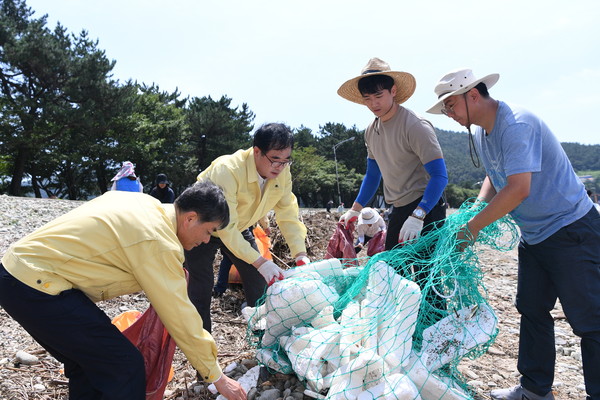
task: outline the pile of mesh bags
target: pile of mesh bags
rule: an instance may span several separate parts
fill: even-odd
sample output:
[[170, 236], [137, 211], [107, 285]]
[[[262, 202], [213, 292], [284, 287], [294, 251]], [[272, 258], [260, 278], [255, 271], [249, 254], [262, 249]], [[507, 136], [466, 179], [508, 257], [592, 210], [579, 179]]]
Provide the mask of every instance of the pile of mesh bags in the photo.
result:
[[418, 241], [400, 246], [367, 259], [365, 265], [360, 266], [357, 260], [328, 259], [288, 270], [285, 279], [270, 285], [259, 306], [242, 310], [248, 322], [248, 337], [257, 347], [257, 359], [274, 372], [296, 375], [305, 382], [307, 395], [324, 399], [472, 399], [472, 392], [456, 368], [464, 357], [475, 358], [485, 353], [497, 335], [497, 319], [488, 303], [476, 249], [480, 243], [502, 251], [512, 249], [518, 240], [518, 230], [509, 216], [500, 219], [480, 232], [476, 246], [467, 246], [463, 251], [456, 235], [473, 215], [485, 207], [484, 203], [467, 202], [456, 212]]

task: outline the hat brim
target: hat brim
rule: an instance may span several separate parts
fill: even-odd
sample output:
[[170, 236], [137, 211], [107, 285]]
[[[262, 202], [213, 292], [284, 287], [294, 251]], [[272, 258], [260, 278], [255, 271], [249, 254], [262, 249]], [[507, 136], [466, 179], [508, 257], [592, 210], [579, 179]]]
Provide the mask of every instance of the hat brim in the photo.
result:
[[359, 217], [358, 225], [365, 224], [372, 224], [376, 222], [378, 218], [378, 215], [376, 215], [369, 219], [364, 219]]
[[380, 72], [364, 74], [347, 81], [341, 85], [337, 92], [340, 96], [350, 101], [363, 105], [365, 104], [362, 95], [358, 89], [358, 81], [364, 77], [376, 75], [386, 75], [392, 77], [397, 90], [394, 99], [397, 104], [402, 104], [412, 96], [416, 88], [416, 81], [413, 75], [407, 72], [395, 71], [383, 71], [385, 72]]
[[442, 114], [442, 110], [444, 106], [444, 101], [448, 98], [452, 96], [459, 95], [467, 92], [482, 82], [485, 83], [488, 89], [495, 85], [499, 79], [499, 74], [493, 73], [475, 81], [468, 85], [464, 87], [451, 92], [446, 93], [442, 95], [434, 105], [427, 110], [427, 113], [436, 114]]

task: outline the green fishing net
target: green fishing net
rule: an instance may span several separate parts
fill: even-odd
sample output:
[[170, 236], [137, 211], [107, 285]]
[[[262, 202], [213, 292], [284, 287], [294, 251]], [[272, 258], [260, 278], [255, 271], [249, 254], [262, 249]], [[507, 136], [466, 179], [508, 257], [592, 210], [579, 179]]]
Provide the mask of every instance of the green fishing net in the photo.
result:
[[287, 270], [285, 279], [271, 285], [257, 307], [243, 309], [248, 322], [248, 337], [257, 347], [257, 359], [272, 371], [296, 375], [306, 383], [306, 395], [326, 399], [472, 399], [474, 395], [456, 368], [464, 357], [473, 359], [482, 355], [493, 342], [497, 334], [497, 319], [489, 304], [477, 255], [478, 246], [485, 245], [504, 252], [515, 246], [519, 236], [516, 226], [510, 217], [504, 217], [485, 228], [479, 233], [476, 243], [461, 250], [469, 241], [457, 241], [457, 234], [486, 204], [469, 200], [440, 224], [421, 236], [418, 240], [368, 258], [348, 260], [328, 259]]

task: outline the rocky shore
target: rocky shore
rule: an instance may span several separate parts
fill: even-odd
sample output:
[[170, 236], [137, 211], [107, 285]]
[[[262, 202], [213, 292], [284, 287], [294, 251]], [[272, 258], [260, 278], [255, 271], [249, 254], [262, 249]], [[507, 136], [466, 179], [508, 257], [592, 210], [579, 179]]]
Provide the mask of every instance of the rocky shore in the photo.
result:
[[[458, 368], [480, 398], [489, 398], [488, 394], [491, 389], [518, 384], [519, 375], [516, 369], [516, 358], [518, 350], [519, 316], [513, 304], [516, 287], [517, 257], [516, 249], [503, 253], [480, 247], [479, 254], [490, 302], [498, 318], [500, 332], [494, 344], [485, 355], [475, 360], [464, 360]], [[47, 353], [14, 321], [0, 307], [0, 400], [33, 399], [67, 399], [67, 381], [61, 371], [62, 365]], [[239, 312], [244, 297], [239, 289], [234, 288], [221, 297], [213, 300], [213, 334], [219, 349], [219, 360], [232, 376], [239, 376], [255, 366], [254, 350], [246, 341], [246, 326]], [[52, 219], [78, 206], [81, 202], [64, 200], [23, 198], [0, 195], [0, 257], [11, 243]], [[579, 340], [572, 332], [558, 303], [552, 313], [555, 320], [557, 359], [553, 390], [557, 399], [584, 399], [586, 395], [582, 373]], [[168, 399], [211, 399], [215, 398], [206, 385], [196, 380], [196, 373], [178, 349], [173, 366], [175, 373], [164, 397]], [[330, 236], [333, 232], [337, 216], [323, 211], [303, 211], [303, 218], [309, 232], [309, 250], [312, 260], [322, 259]], [[259, 386], [249, 394], [249, 399], [302, 399], [302, 386], [295, 376], [265, 374], [263, 370]], [[144, 295], [140, 293], [100, 303], [100, 307], [111, 317], [130, 309], [145, 310], [148, 304]], [[29, 366], [16, 356], [20, 350], [38, 359], [38, 363]], [[273, 238], [275, 250], [279, 246], [276, 231]], [[285, 263], [286, 257], [283, 253], [280, 257]]]

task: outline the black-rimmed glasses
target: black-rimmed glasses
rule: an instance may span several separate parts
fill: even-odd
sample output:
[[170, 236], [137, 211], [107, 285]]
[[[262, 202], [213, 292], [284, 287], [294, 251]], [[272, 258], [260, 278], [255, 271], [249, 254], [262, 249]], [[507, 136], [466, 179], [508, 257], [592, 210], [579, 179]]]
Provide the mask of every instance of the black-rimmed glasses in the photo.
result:
[[275, 168], [284, 167], [289, 165], [291, 166], [293, 162], [292, 158], [287, 161], [274, 161], [269, 158], [266, 153], [263, 152], [263, 155], [268, 159], [271, 164], [271, 166]]

